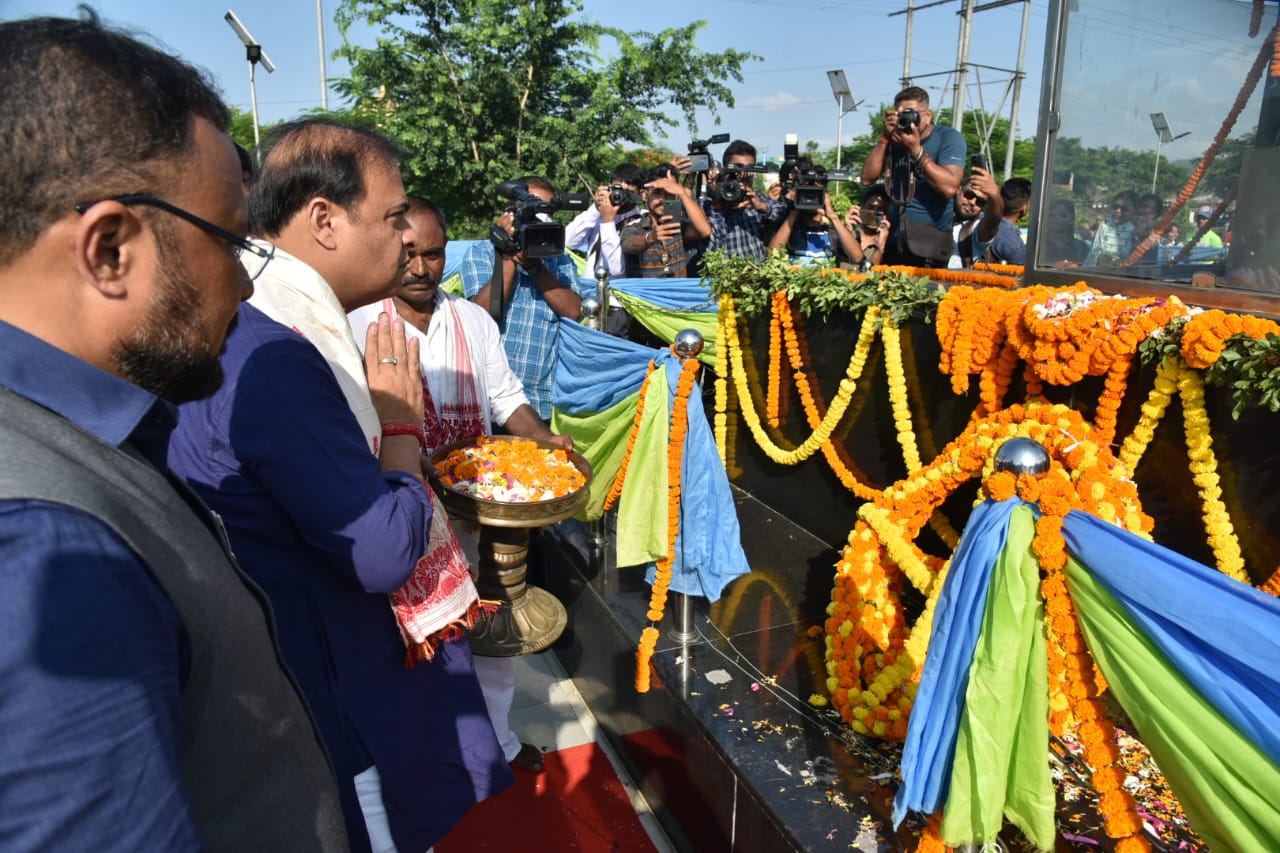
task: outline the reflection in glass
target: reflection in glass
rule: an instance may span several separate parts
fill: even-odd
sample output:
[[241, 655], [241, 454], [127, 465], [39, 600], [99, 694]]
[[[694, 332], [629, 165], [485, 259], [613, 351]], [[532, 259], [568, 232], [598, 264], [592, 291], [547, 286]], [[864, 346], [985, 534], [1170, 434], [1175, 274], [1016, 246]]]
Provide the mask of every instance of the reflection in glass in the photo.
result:
[[1036, 263], [1042, 267], [1084, 267], [1110, 275], [1188, 282], [1195, 273], [1212, 272], [1219, 286], [1280, 292], [1280, 231], [1272, 226], [1280, 212], [1280, 85], [1270, 76], [1273, 35], [1265, 28], [1249, 34], [1252, 4], [1243, 0], [1073, 0], [1068, 10], [1059, 91], [1060, 127], [1053, 142], [1049, 194], [1037, 240]]

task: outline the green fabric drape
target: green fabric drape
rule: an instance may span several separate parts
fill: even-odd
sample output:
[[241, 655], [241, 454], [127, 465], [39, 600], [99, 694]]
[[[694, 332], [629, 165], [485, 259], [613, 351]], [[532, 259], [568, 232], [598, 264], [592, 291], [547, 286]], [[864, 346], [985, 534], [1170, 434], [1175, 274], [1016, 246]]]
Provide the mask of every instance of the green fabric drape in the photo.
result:
[[1011, 514], [1006, 544], [996, 560], [988, 593], [983, 625], [970, 669], [941, 831], [943, 841], [950, 846], [995, 841], [1007, 816], [1039, 850], [1053, 850], [1055, 841], [1055, 794], [1049, 766], [1048, 679], [1042, 603], [1039, 592], [1039, 563], [1029, 548], [1034, 534], [1034, 515], [1028, 507], [1019, 507]]
[[[658, 369], [652, 376], [646, 393], [645, 410], [625, 488], [617, 508], [617, 566], [637, 565], [660, 559], [667, 552], [667, 469], [665, 463], [669, 431], [669, 388], [665, 369]], [[601, 517], [603, 504], [624, 458], [640, 392], [638, 390], [615, 405], [601, 412], [583, 415], [569, 414], [554, 408], [551, 425], [554, 432], [573, 435], [576, 449], [592, 464], [593, 474], [587, 505], [580, 518], [594, 520]]]
[[678, 332], [688, 328], [696, 329], [704, 338], [704, 347], [699, 356], [699, 362], [712, 369], [716, 368], [718, 353], [717, 342], [718, 314], [714, 312], [682, 312], [662, 309], [645, 300], [628, 294], [621, 290], [613, 290], [613, 294], [628, 313], [650, 331], [664, 341], [673, 342]]
[[1078, 563], [1069, 559], [1066, 572], [1069, 588], [1090, 651], [1176, 796], [1192, 826], [1213, 851], [1269, 851], [1280, 849], [1280, 804], [1274, 784], [1280, 769], [1215, 710], [1170, 664], [1167, 658], [1126, 618], [1125, 608]]

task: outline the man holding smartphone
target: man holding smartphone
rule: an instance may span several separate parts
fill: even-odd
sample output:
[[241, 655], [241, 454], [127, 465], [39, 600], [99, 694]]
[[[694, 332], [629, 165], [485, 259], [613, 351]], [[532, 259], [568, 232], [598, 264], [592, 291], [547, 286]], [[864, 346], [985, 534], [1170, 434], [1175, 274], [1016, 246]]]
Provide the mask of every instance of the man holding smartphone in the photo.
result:
[[688, 276], [688, 244], [707, 240], [711, 236], [712, 228], [705, 214], [694, 198], [690, 190], [679, 182], [677, 169], [667, 162], [648, 171], [643, 193], [648, 212], [628, 220], [621, 230], [620, 241], [627, 277], [660, 277], [675, 278]]

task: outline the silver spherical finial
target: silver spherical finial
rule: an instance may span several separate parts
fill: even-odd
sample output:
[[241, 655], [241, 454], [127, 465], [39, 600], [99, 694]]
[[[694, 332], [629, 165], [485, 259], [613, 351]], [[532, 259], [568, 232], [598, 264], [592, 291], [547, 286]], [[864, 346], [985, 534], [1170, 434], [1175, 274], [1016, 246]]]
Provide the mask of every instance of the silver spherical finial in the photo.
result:
[[594, 269], [594, 275], [597, 280], [609, 279], [610, 272], [607, 264], [600, 262]]
[[595, 318], [599, 315], [600, 303], [595, 296], [585, 296], [581, 299], [580, 312], [582, 319]]
[[1028, 474], [1038, 476], [1047, 473], [1050, 468], [1050, 458], [1048, 453], [1040, 443], [1030, 438], [1016, 437], [1005, 441], [996, 452], [994, 464], [995, 471], [1007, 471], [1015, 475]]
[[687, 328], [677, 333], [674, 342], [675, 353], [685, 359], [698, 357], [704, 347], [704, 339], [702, 334], [695, 329]]

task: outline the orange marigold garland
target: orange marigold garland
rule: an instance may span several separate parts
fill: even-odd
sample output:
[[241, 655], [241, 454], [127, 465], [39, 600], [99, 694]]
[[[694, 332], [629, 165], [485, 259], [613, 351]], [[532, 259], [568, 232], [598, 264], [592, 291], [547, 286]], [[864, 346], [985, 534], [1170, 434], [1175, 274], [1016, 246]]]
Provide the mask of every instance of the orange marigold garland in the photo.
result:
[[684, 444], [688, 426], [688, 402], [700, 364], [696, 358], [684, 360], [676, 391], [667, 452], [668, 480], [668, 542], [666, 555], [656, 562], [655, 579], [652, 587], [647, 617], [651, 624], [643, 630], [637, 650], [637, 664], [634, 688], [641, 693], [648, 692], [651, 685], [651, 660], [658, 638], [656, 625], [663, 617], [676, 552], [680, 521], [681, 485], [681, 472]]
[[1199, 369], [1207, 369], [1216, 363], [1229, 339], [1239, 333], [1254, 339], [1263, 339], [1269, 334], [1280, 334], [1280, 323], [1250, 315], [1232, 314], [1216, 309], [1199, 313], [1187, 321], [1182, 333], [1181, 353], [1188, 366]]
[[655, 362], [650, 359], [645, 378], [640, 387], [636, 410], [631, 429], [629, 433], [627, 447], [618, 471], [610, 487], [603, 504], [603, 510], [607, 512], [613, 509], [617, 504], [622, 492], [642, 423], [646, 398], [650, 381], [655, 371]]
[[[828, 409], [819, 387], [807, 381], [809, 361], [805, 345], [789, 301], [781, 291], [774, 298], [774, 318], [779, 321], [794, 380], [809, 427], [816, 431], [822, 423]], [[856, 467], [843, 445], [829, 439], [821, 445], [821, 451], [828, 464], [843, 486], [857, 496], [869, 501], [878, 493], [877, 489], [865, 482], [866, 476]], [[855, 344], [855, 360], [841, 384], [841, 389], [851, 389], [864, 372], [876, 326], [874, 315], [870, 321], [865, 317]], [[865, 397], [851, 401], [845, 415], [846, 423], [855, 420], [865, 404]]]
[[[1274, 27], [1271, 36], [1272, 41], [1263, 44], [1237, 96], [1217, 133], [1180, 192], [1147, 237], [1121, 262], [1121, 266], [1128, 266], [1138, 261], [1165, 232], [1189, 199], [1218, 154], [1262, 76], [1270, 60], [1271, 76], [1280, 76], [1277, 72], [1277, 53], [1280, 49], [1280, 27]], [[1194, 238], [1189, 241], [1171, 263], [1177, 264], [1186, 258], [1200, 237], [1217, 216], [1208, 220]]]

